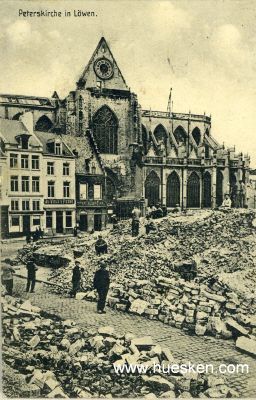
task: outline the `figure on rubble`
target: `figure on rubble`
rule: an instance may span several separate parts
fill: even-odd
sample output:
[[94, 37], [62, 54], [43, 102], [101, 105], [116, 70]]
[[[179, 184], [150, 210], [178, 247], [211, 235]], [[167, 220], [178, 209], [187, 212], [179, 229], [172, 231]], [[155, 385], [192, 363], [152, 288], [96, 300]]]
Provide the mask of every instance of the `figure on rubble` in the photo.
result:
[[104, 254], [106, 254], [108, 252], [108, 248], [107, 243], [102, 237], [102, 235], [99, 235], [97, 240], [95, 244], [95, 249], [96, 253], [98, 256]]
[[101, 314], [106, 312], [104, 311], [108, 290], [109, 290], [110, 280], [109, 273], [106, 269], [106, 267], [105, 263], [101, 262], [100, 267], [95, 273], [94, 278], [93, 285], [95, 290], [97, 290], [98, 296], [97, 308], [97, 312]]
[[73, 268], [72, 281], [72, 290], [70, 294], [70, 297], [76, 297], [76, 293], [80, 290], [81, 281], [81, 277], [80, 262], [77, 260], [75, 260], [75, 267]]
[[223, 201], [221, 207], [220, 205], [220, 209], [230, 209], [232, 204], [230, 197], [228, 193], [226, 193]]
[[5, 287], [8, 295], [12, 296], [13, 286], [13, 275], [15, 272], [15, 271], [10, 265], [4, 264], [2, 267], [2, 283]]
[[36, 272], [38, 269], [35, 264], [33, 260], [29, 260], [26, 265], [27, 271], [27, 281], [26, 292], [29, 292], [34, 293], [34, 291], [36, 280]]
[[113, 225], [113, 229], [115, 229], [116, 228], [118, 224], [118, 220], [116, 214], [113, 214], [111, 217], [111, 222]]
[[132, 235], [133, 237], [138, 236], [139, 232], [139, 220], [141, 213], [140, 209], [139, 208], [135, 206], [132, 211], [132, 228], [131, 226], [132, 231]]
[[149, 215], [147, 215], [146, 218], [146, 222], [145, 226], [146, 234], [148, 234], [153, 231], [156, 231], [157, 229], [156, 225], [151, 219]]

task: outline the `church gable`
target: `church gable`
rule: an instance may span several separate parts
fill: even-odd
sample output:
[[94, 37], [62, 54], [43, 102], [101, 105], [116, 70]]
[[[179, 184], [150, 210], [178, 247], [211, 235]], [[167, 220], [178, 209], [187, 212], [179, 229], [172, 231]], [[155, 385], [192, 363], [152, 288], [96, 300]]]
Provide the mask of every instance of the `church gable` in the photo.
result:
[[89, 62], [81, 75], [77, 84], [79, 89], [86, 89], [98, 87], [99, 88], [106, 89], [129, 90], [128, 86], [127, 86], [125, 81], [112, 53], [104, 37], [101, 39]]

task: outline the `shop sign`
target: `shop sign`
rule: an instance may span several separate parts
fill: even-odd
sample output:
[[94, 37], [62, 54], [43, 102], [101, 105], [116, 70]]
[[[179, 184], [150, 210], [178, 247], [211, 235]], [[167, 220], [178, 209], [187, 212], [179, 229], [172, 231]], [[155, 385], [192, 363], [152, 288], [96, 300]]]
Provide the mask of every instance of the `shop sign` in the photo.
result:
[[60, 204], [74, 204], [74, 199], [45, 199], [44, 202], [44, 204], [55, 204], [53, 205]]
[[106, 207], [106, 203], [104, 201], [100, 200], [81, 200], [76, 202], [77, 206], [82, 207]]

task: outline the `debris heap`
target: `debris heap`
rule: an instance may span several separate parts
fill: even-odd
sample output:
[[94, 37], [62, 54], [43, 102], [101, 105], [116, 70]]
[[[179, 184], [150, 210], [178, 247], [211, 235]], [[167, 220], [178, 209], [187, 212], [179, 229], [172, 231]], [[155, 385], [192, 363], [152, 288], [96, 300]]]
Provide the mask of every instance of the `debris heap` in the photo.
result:
[[[238, 393], [228, 387], [223, 378], [218, 376], [187, 372], [181, 369], [174, 371], [169, 367], [174, 364], [181, 365], [179, 361], [174, 359], [169, 350], [154, 343], [150, 336], [136, 338], [133, 334], [119, 335], [111, 326], [104, 326], [94, 330], [83, 330], [70, 320], [62, 320], [54, 316], [44, 314], [38, 307], [34, 307], [27, 301], [22, 301], [6, 295], [2, 300], [3, 334], [3, 359], [6, 364], [21, 374], [24, 383], [20, 388], [20, 397], [75, 398], [106, 397], [143, 397], [147, 399], [183, 397], [202, 397], [215, 398], [238, 397]], [[136, 368], [132, 372], [120, 372], [120, 367], [124, 366]]]

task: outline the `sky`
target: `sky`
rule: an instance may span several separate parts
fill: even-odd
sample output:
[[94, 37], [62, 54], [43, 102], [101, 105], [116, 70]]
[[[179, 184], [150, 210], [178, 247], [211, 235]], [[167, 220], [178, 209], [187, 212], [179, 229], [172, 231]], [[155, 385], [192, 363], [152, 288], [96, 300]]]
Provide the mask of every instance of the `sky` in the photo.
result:
[[[190, 0], [164, 1], [154, 0], [54, 1], [0, 0], [0, 19], [1, 23], [0, 40], [1, 68], [0, 93], [25, 94], [39, 96], [51, 96], [55, 89], [62, 98], [66, 96], [70, 90], [74, 90], [77, 81], [102, 36], [106, 39], [129, 87], [138, 95], [138, 99], [143, 109], [161, 110], [166, 111], [170, 88], [172, 87], [173, 111], [178, 112], [201, 114], [205, 113], [212, 116], [212, 134], [222, 145], [223, 141], [227, 147], [235, 145], [236, 151], [250, 154], [252, 167], [256, 167], [256, 135], [254, 131], [256, 108], [256, 0]], [[72, 17], [29, 17], [19, 16], [19, 11], [60, 11], [63, 15], [65, 10], [72, 12]], [[74, 10], [93, 11], [96, 16], [88, 17], [73, 17]]]

